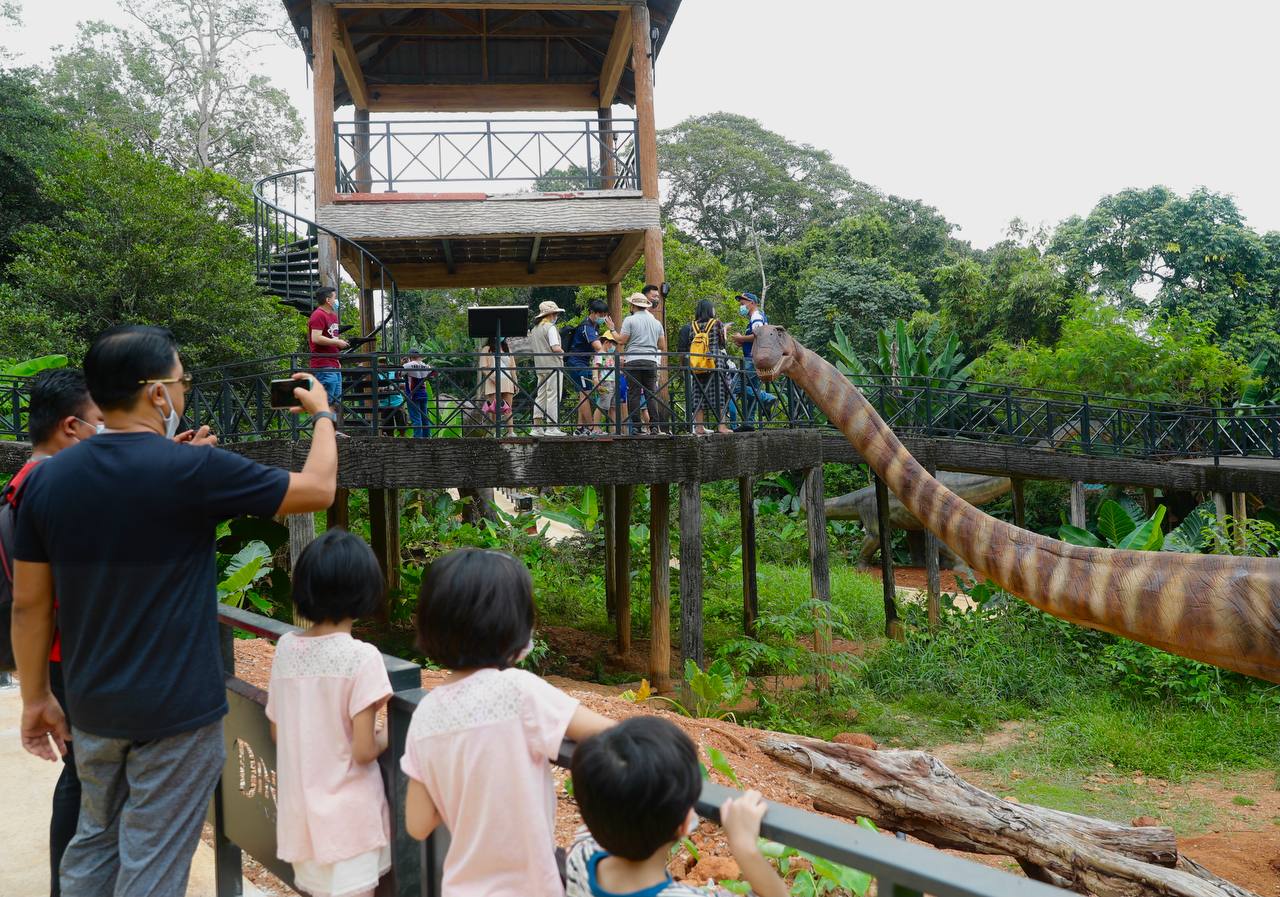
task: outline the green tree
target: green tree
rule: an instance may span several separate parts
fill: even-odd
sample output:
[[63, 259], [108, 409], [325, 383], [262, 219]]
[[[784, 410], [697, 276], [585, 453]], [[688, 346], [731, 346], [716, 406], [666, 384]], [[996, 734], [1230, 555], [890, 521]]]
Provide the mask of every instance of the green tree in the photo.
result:
[[28, 357], [33, 343], [59, 333], [59, 350], [78, 357], [96, 333], [115, 323], [145, 323], [169, 327], [182, 344], [188, 365], [199, 366], [297, 350], [304, 332], [303, 318], [260, 292], [254, 283], [251, 208], [246, 188], [228, 177], [210, 172], [179, 173], [156, 159], [93, 135], [81, 135], [81, 140], [51, 160], [41, 180], [41, 194], [60, 211], [48, 220], [28, 223], [13, 236], [18, 253], [7, 269], [9, 286], [0, 295], [0, 357]]
[[261, 0], [125, 0], [123, 7], [137, 24], [127, 30], [95, 22], [81, 28], [77, 44], [55, 58], [44, 83], [55, 103], [80, 124], [100, 127], [179, 167], [223, 172], [246, 182], [296, 163], [301, 154], [302, 120], [284, 93], [257, 71], [255, 56], [265, 43], [287, 39], [288, 29], [279, 4]]
[[[1132, 189], [1104, 197], [1085, 218], [1073, 217], [1061, 223], [1053, 238], [1050, 249], [1064, 260], [1069, 277], [1086, 280], [1095, 292], [1123, 307], [1138, 307], [1150, 313], [1173, 314], [1184, 313], [1209, 326], [1223, 343], [1243, 333], [1244, 356], [1257, 349], [1258, 333], [1272, 326], [1280, 300], [1280, 234], [1261, 235], [1249, 228], [1232, 197], [1200, 188], [1183, 197], [1161, 185], [1142, 190]], [[1156, 290], [1149, 303], [1139, 289]]]
[[876, 195], [874, 189], [857, 181], [824, 150], [792, 142], [744, 116], [721, 112], [688, 119], [659, 135], [659, 164], [667, 189], [663, 209], [665, 218], [719, 255], [798, 238], [813, 224], [829, 224], [845, 210]]
[[815, 275], [807, 283], [807, 291], [796, 313], [794, 331], [801, 342], [812, 350], [825, 353], [839, 326], [847, 337], [850, 348], [860, 355], [869, 355], [877, 349], [877, 334], [898, 319], [907, 319], [926, 306], [912, 276], [898, 271], [884, 261], [847, 258]]
[[940, 319], [944, 327], [956, 333], [963, 344], [981, 353], [997, 341], [1017, 344], [1030, 340], [1049, 345], [1057, 339], [1062, 319], [1069, 312], [1071, 299], [1079, 292], [1054, 257], [1042, 254], [1036, 246], [1023, 246], [1009, 239], [972, 258], [964, 258], [935, 270], [932, 279], [937, 294]]
[[1080, 298], [1073, 302], [1071, 315], [1062, 322], [1061, 337], [1052, 347], [1031, 341], [1019, 346], [999, 341], [973, 364], [973, 378], [978, 381], [1015, 384], [1035, 388], [1073, 390], [1138, 400], [1204, 404], [1229, 403], [1249, 381], [1252, 374], [1247, 366], [1213, 343], [1209, 328], [1184, 316], [1162, 317], [1149, 322], [1137, 311], [1123, 311], [1099, 298]]
[[39, 190], [39, 174], [69, 141], [69, 132], [65, 122], [40, 99], [38, 89], [27, 72], [16, 71], [0, 71], [0, 270], [9, 263], [14, 253], [13, 234], [27, 222], [45, 219], [56, 211]]

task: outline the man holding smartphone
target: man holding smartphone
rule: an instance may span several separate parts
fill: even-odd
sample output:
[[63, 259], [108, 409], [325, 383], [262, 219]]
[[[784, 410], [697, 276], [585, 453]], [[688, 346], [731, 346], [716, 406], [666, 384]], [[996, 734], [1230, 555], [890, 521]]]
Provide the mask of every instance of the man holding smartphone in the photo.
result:
[[[42, 462], [25, 484], [14, 551], [12, 637], [23, 701], [20, 737], [29, 753], [55, 762], [72, 736], [82, 791], [79, 826], [60, 867], [62, 889], [67, 894], [122, 894], [145, 897], [183, 893], [208, 803], [225, 760], [221, 721], [227, 710], [218, 635], [214, 541], [218, 523], [231, 517], [315, 512], [331, 505], [336, 488], [337, 457], [334, 424], [323, 387], [310, 374], [296, 374], [295, 409], [313, 415], [314, 433], [307, 461], [297, 474], [264, 466], [210, 445], [182, 445], [174, 441], [190, 381], [167, 329], [128, 325], [101, 333], [85, 357], [84, 372], [90, 395], [102, 413], [106, 429]], [[48, 660], [55, 621], [53, 598], [56, 590], [67, 706], [75, 733], [69, 732], [63, 707], [50, 690]]]

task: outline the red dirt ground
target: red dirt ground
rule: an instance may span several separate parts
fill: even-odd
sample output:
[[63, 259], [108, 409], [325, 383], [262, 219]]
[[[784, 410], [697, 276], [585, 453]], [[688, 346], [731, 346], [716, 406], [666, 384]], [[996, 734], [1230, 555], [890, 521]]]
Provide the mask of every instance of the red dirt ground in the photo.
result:
[[[813, 811], [811, 801], [791, 782], [790, 770], [763, 754], [754, 743], [764, 732], [720, 721], [688, 719], [662, 710], [653, 704], [636, 705], [616, 697], [622, 689], [550, 676], [549, 680], [594, 710], [617, 720], [639, 714], [662, 714], [686, 730], [703, 751], [713, 746], [725, 754], [744, 787], [757, 789], [768, 799]], [[1180, 849], [1212, 871], [1264, 897], [1280, 897], [1280, 830], [1272, 826], [1260, 831], [1217, 832], [1179, 839]], [[702, 883], [709, 877], [724, 877], [729, 853], [717, 826], [704, 822], [692, 837], [703, 857], [700, 869], [681, 851], [673, 861], [672, 872], [678, 879]], [[236, 643], [236, 673], [241, 679], [266, 688], [274, 646], [264, 640], [243, 640]], [[553, 646], [582, 663], [589, 662], [607, 642], [599, 636], [558, 631], [545, 633]], [[580, 823], [575, 804], [560, 787], [556, 837], [562, 845], [568, 844]], [[628, 657], [615, 663], [617, 668], [642, 672], [647, 666], [647, 644], [636, 643]], [[1010, 857], [965, 856], [978, 862], [1018, 873]], [[422, 685], [428, 688], [440, 683], [446, 673], [423, 670]], [[587, 655], [563, 651], [572, 646], [589, 648]], [[556, 770], [557, 779], [562, 782], [568, 773]], [[1267, 825], [1270, 820], [1259, 820], [1259, 825]], [[718, 773], [712, 773], [725, 784]]]

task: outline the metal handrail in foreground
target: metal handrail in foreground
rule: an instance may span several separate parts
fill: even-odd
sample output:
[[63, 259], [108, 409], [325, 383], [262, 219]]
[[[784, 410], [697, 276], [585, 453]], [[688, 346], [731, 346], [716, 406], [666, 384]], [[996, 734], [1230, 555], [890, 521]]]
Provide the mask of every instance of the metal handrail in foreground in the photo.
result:
[[551, 191], [639, 189], [637, 119], [588, 119], [398, 120], [334, 122], [334, 148], [340, 193], [396, 192], [409, 188], [445, 184], [519, 183]]
[[[243, 851], [291, 884], [291, 867], [277, 858], [275, 848], [275, 751], [265, 714], [265, 693], [234, 677], [234, 629], [245, 630], [274, 641], [297, 627], [224, 605], [219, 610], [231, 710], [223, 727], [229, 755], [212, 806], [214, 832], [217, 897], [234, 897], [240, 893]], [[871, 832], [851, 824], [772, 802], [762, 824], [763, 836], [875, 876], [879, 895], [889, 897], [1061, 897], [1068, 892], [907, 841]], [[402, 897], [442, 897], [440, 878], [449, 836], [440, 830], [423, 843], [410, 837], [404, 827], [404, 801], [408, 782], [399, 765], [412, 715], [426, 691], [419, 687], [420, 666], [384, 654], [395, 695], [388, 706], [389, 748], [381, 759], [392, 817], [390, 893]], [[723, 801], [742, 793], [705, 780], [695, 808], [701, 817], [717, 822]], [[567, 768], [574, 750], [573, 742], [563, 742], [556, 763]]]

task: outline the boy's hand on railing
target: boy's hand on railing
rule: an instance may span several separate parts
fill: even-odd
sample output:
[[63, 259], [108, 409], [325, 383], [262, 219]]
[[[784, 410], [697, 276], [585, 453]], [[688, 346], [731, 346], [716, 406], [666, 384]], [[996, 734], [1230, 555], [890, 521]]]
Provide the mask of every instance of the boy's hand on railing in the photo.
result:
[[290, 409], [296, 413], [316, 414], [320, 412], [330, 410], [327, 394], [322, 384], [310, 374], [299, 372], [292, 375], [293, 380], [309, 381], [305, 386], [294, 387], [294, 397], [300, 404]]
[[730, 799], [723, 804], [720, 811], [721, 825], [726, 834], [729, 847], [740, 868], [744, 878], [748, 881], [757, 897], [787, 897], [789, 891], [785, 883], [760, 851], [759, 838], [762, 820], [767, 810], [767, 804], [758, 791], [750, 790], [737, 799]]

